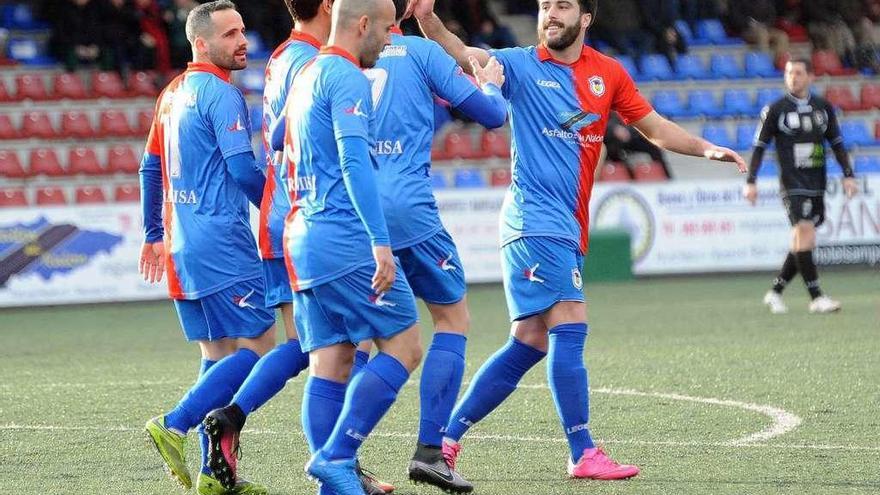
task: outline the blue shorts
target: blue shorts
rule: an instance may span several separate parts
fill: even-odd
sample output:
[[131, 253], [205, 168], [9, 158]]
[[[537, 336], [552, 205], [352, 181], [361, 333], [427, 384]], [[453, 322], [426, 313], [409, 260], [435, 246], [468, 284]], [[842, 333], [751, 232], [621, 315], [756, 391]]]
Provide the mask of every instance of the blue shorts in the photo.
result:
[[393, 252], [399, 259], [405, 274], [414, 294], [428, 303], [445, 305], [457, 303], [464, 298], [466, 291], [465, 276], [455, 243], [445, 229], [422, 242]]
[[266, 284], [265, 304], [267, 308], [277, 308], [283, 304], [292, 303], [292, 291], [285, 261], [282, 257], [281, 258], [265, 259], [262, 263], [264, 276]]
[[275, 311], [265, 308], [264, 283], [262, 277], [237, 283], [223, 290], [195, 300], [185, 300], [175, 299], [174, 302], [185, 337], [189, 341], [215, 341], [226, 338], [256, 338], [270, 329], [275, 322]]
[[502, 266], [504, 287], [511, 321], [516, 321], [545, 312], [558, 302], [567, 301], [584, 302], [581, 268], [583, 264], [583, 257], [575, 244], [565, 240], [548, 237], [524, 237], [511, 242], [502, 247]]
[[387, 339], [413, 326], [419, 320], [414, 296], [399, 264], [395, 281], [391, 289], [380, 296], [376, 295], [371, 286], [375, 266], [371, 264], [362, 267], [337, 279], [294, 293], [293, 297], [295, 321], [303, 351], [307, 352], [332, 345], [347, 342], [354, 344], [376, 338]]

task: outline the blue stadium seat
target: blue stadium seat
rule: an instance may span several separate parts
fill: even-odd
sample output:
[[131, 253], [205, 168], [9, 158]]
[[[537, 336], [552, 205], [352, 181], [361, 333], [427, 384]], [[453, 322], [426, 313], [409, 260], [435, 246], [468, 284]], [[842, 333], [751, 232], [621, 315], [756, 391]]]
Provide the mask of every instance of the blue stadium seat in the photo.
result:
[[851, 120], [840, 123], [841, 130], [846, 144], [860, 146], [878, 146], [880, 144], [871, 133], [867, 123], [863, 120]]
[[763, 89], [759, 89], [757, 93], [756, 104], [759, 110], [768, 105], [771, 104], [783, 96], [785, 94], [781, 88], [765, 88]]
[[268, 49], [259, 34], [255, 31], [248, 31], [246, 35], [248, 46], [247, 48], [248, 56], [255, 59], [268, 58], [270, 54]]
[[619, 55], [615, 57], [618, 61], [631, 76], [636, 80], [640, 80], [641, 76], [635, 63], [632, 57], [624, 55]]
[[880, 174], [880, 155], [863, 155], [855, 158], [854, 163], [854, 169], [856, 173], [861, 174], [869, 173], [874, 174]]
[[449, 187], [449, 183], [446, 179], [446, 175], [443, 171], [435, 169], [431, 169], [431, 186], [435, 189], [445, 189]]
[[707, 124], [703, 127], [702, 134], [703, 138], [719, 146], [731, 148], [735, 148], [736, 144], [731, 137], [728, 129], [725, 124]]
[[761, 167], [758, 172], [757, 177], [777, 177], [779, 173], [779, 169], [778, 164], [775, 159], [769, 159], [765, 158], [762, 163]]
[[753, 123], [741, 123], [737, 125], [736, 132], [737, 150], [747, 150], [753, 146], [756, 129], [756, 125]]
[[454, 180], [455, 187], [460, 188], [478, 188], [487, 187], [486, 181], [482, 174], [480, 169], [459, 169], [455, 171]]
[[744, 73], [742, 68], [734, 55], [730, 54], [712, 54], [710, 61], [711, 72], [714, 77], [719, 78], [734, 79], [743, 77]]
[[744, 43], [742, 39], [728, 37], [724, 28], [720, 20], [716, 19], [705, 19], [697, 22], [695, 37], [701, 40], [707, 40], [710, 44], [719, 45], [735, 45]]
[[694, 35], [690, 27], [687, 22], [682, 19], [675, 20], [674, 27], [678, 32], [685, 44], [689, 46], [695, 44], [699, 44], [698, 41], [694, 39]]
[[722, 113], [717, 101], [714, 92], [707, 90], [696, 90], [690, 92], [688, 99], [689, 114], [693, 116], [718, 117]]
[[688, 115], [688, 111], [684, 102], [679, 92], [672, 90], [664, 90], [655, 92], [652, 99], [652, 104], [657, 112], [664, 116], [674, 118]]
[[676, 72], [680, 78], [689, 79], [706, 79], [710, 77], [709, 72], [705, 66], [701, 57], [691, 54], [686, 54], [679, 57], [676, 64]]
[[12, 38], [8, 41], [7, 48], [7, 53], [8, 57], [26, 65], [34, 65], [38, 66], [51, 65], [55, 65], [55, 60], [47, 54], [46, 46], [34, 39], [30, 38]]
[[724, 111], [728, 115], [747, 116], [751, 116], [755, 114], [755, 109], [750, 92], [744, 89], [729, 89], [724, 91], [723, 96]]
[[837, 177], [842, 176], [842, 170], [840, 165], [833, 154], [828, 154], [826, 157], [826, 172], [829, 177]]
[[748, 78], [775, 78], [781, 76], [781, 71], [777, 70], [770, 55], [764, 52], [750, 52], [745, 55], [745, 73]]
[[251, 93], [262, 94], [265, 83], [265, 73], [264, 69], [250, 68], [240, 72], [238, 78], [238, 85], [247, 93]]
[[14, 2], [10, 2], [2, 7], [0, 27], [16, 30], [36, 30], [47, 29], [50, 27], [48, 23], [42, 21], [34, 17], [31, 7], [25, 2], [18, 3]]
[[676, 76], [666, 57], [658, 54], [653, 54], [642, 57], [641, 67], [641, 75], [644, 80], [666, 80], [675, 79]]

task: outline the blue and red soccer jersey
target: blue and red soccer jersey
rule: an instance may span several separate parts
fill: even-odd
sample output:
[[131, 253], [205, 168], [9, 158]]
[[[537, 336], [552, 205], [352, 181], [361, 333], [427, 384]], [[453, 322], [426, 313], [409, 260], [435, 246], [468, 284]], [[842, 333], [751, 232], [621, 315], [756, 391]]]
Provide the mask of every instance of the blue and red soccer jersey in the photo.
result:
[[291, 206], [287, 188], [287, 168], [271, 149], [270, 128], [278, 118], [283, 118], [284, 105], [294, 78], [306, 63], [317, 55], [320, 47], [320, 42], [309, 34], [292, 30], [290, 38], [280, 45], [271, 56], [266, 68], [263, 102], [262, 136], [265, 150], [266, 180], [262, 203], [260, 208], [259, 239], [260, 254], [263, 259], [272, 259], [283, 258], [283, 236], [284, 222]]
[[513, 48], [491, 51], [504, 67], [506, 79], [502, 90], [509, 103], [510, 122], [512, 133], [512, 183], [502, 206], [501, 239], [503, 246], [521, 237], [536, 236], [554, 237], [573, 241], [582, 254], [587, 252], [589, 223], [589, 203], [597, 164], [610, 111], [617, 111], [625, 123], [637, 121], [649, 114], [653, 108], [639, 93], [631, 78], [618, 62], [584, 45], [580, 58], [574, 64], [564, 64], [553, 59], [545, 47]]
[[174, 299], [198, 299], [222, 290], [238, 282], [261, 277], [262, 273], [257, 247], [249, 223], [248, 199], [227, 172], [226, 158], [245, 153], [252, 153], [248, 112], [242, 93], [229, 82], [229, 73], [211, 64], [191, 63], [185, 72], [168, 85], [158, 100], [153, 124], [146, 145], [146, 152], [159, 156], [161, 161], [164, 202], [163, 215], [169, 294]]
[[395, 34], [391, 37], [392, 43], [383, 50], [375, 68], [364, 71], [373, 83], [373, 95], [377, 125], [374, 152], [378, 166], [378, 177], [383, 206], [393, 249], [399, 250], [421, 242], [435, 235], [442, 227], [430, 180], [431, 147], [434, 134], [434, 94], [446, 100], [453, 106], [457, 106], [478, 90], [452, 58], [435, 42], [418, 37]]

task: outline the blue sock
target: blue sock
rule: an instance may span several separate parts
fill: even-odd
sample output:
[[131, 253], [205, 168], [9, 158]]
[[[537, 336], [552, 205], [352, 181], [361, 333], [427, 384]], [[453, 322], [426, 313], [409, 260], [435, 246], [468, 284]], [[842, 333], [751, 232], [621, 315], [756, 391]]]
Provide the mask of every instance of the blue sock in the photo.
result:
[[314, 453], [324, 445], [332, 432], [344, 403], [346, 391], [346, 384], [340, 383], [314, 376], [310, 376], [307, 380], [303, 394], [301, 418], [303, 428], [309, 447], [310, 452]]
[[208, 412], [214, 409], [228, 404], [259, 358], [258, 354], [248, 349], [240, 349], [234, 353], [224, 358], [211, 367], [184, 396], [175, 408], [165, 416], [165, 426], [185, 434], [200, 423]]
[[390, 355], [380, 352], [365, 366], [363, 370], [351, 379], [347, 388], [344, 405], [332, 434], [322, 449], [328, 459], [350, 459], [355, 457], [358, 449], [363, 441], [372, 431], [394, 402], [399, 391], [409, 378], [409, 373], [399, 361]]
[[356, 375], [360, 373], [369, 361], [370, 357], [370, 353], [365, 351], [357, 350], [356, 352], [353, 366], [349, 381]]
[[487, 360], [478, 371], [459, 404], [451, 416], [445, 436], [455, 441], [459, 441], [469, 428], [482, 419], [498, 406], [515, 390], [518, 383], [528, 370], [545, 357], [546, 353], [525, 344], [511, 336], [508, 343]]
[[565, 323], [557, 326], [549, 330], [549, 355], [547, 365], [548, 383], [564, 430], [570, 447], [573, 462], [577, 462], [585, 449], [595, 447], [588, 428], [589, 407], [588, 377], [583, 358], [584, 347], [589, 327], [584, 323]]
[[438, 447], [442, 446], [442, 438], [460, 389], [465, 363], [466, 336], [458, 334], [437, 332], [434, 337], [423, 364], [420, 385], [420, 411], [421, 415], [418, 441], [422, 444]]
[[291, 339], [278, 346], [261, 358], [253, 368], [250, 374], [233, 398], [232, 402], [238, 406], [245, 415], [249, 415], [260, 407], [282, 390], [288, 380], [296, 376], [303, 370], [308, 367], [308, 353], [302, 352], [299, 340]]
[[[197, 428], [200, 446], [201, 460], [201, 472], [207, 474], [211, 474], [211, 470], [207, 465], [207, 459], [209, 451], [208, 446], [208, 436], [204, 433], [204, 425], [200, 424]], [[203, 376], [217, 361], [215, 361], [203, 358], [201, 362], [199, 377]]]

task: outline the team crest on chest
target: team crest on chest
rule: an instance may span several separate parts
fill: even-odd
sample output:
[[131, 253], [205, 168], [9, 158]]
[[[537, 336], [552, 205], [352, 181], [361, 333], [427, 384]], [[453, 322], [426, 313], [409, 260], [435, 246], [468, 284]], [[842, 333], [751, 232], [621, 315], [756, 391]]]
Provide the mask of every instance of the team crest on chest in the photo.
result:
[[589, 78], [588, 82], [589, 82], [590, 91], [596, 96], [599, 97], [603, 96], [605, 94], [606, 88], [604, 80], [601, 76], [596, 75]]

